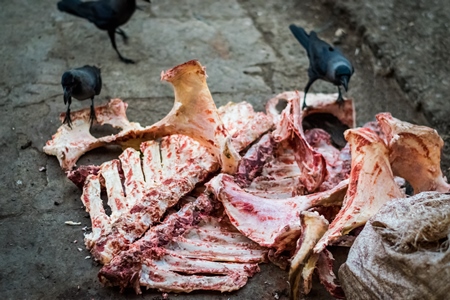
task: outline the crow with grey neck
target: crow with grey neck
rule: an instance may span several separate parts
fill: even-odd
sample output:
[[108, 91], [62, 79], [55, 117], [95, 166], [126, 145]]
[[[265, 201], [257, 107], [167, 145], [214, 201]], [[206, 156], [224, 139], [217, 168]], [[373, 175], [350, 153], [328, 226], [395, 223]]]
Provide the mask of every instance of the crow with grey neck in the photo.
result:
[[[104, 0], [83, 2], [79, 0], [62, 0], [57, 3], [58, 9], [63, 12], [66, 12], [75, 16], [86, 19], [92, 23], [98, 28], [102, 30], [107, 30], [112, 46], [122, 61], [126, 63], [134, 63], [133, 60], [123, 57], [118, 50], [116, 45], [115, 34], [117, 33], [121, 36], [126, 44], [128, 37], [123, 30], [119, 28], [129, 20], [136, 10], [136, 0]], [[149, 0], [143, 0], [149, 2]]]
[[100, 71], [100, 69], [94, 66], [89, 66], [87, 65], [80, 68], [76, 68], [65, 72], [62, 76], [61, 82], [64, 92], [64, 104], [68, 104], [65, 118], [63, 123], [68, 125], [71, 129], [70, 105], [72, 97], [80, 101], [88, 99], [91, 99], [90, 124], [96, 119], [93, 99], [94, 101], [94, 96], [99, 95], [102, 87], [102, 81]]
[[316, 80], [321, 79], [332, 83], [338, 87], [338, 97], [337, 102], [340, 106], [343, 102], [343, 99], [340, 87], [342, 85], [347, 92], [348, 88], [348, 84], [353, 73], [354, 69], [350, 62], [339, 50], [322, 40], [317, 36], [316, 32], [312, 31], [308, 35], [304, 29], [293, 24], [292, 23], [289, 27], [295, 37], [306, 50], [310, 63], [308, 71], [308, 75], [309, 79], [304, 90], [305, 94], [302, 109], [307, 108], [306, 101], [306, 95], [310, 87]]

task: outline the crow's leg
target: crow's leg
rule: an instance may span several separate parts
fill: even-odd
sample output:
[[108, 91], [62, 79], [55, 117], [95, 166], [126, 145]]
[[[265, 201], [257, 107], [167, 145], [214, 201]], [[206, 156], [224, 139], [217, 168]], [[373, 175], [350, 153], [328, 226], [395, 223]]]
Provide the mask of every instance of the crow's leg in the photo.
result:
[[116, 33], [122, 36], [124, 42], [126, 45], [128, 41], [128, 37], [127, 35], [122, 29], [118, 28], [116, 28], [115, 33]]
[[95, 119], [96, 121], [96, 118], [94, 106], [94, 97], [91, 98], [90, 115], [90, 126], [91, 128], [94, 121]]
[[341, 109], [344, 103], [344, 99], [343, 99], [341, 90], [339, 86], [338, 87], [338, 97], [336, 101], [336, 102]]
[[308, 91], [311, 86], [316, 80], [316, 78], [310, 79], [312, 78], [310, 78], [304, 90], [304, 98], [302, 108], [302, 110], [309, 108], [308, 107], [306, 103], [306, 96], [308, 92]]
[[135, 63], [133, 60], [123, 57], [118, 50], [116, 45], [115, 36], [115, 29], [110, 29], [112, 30], [108, 30], [108, 34], [111, 41], [111, 43], [114, 49], [118, 55], [121, 60], [125, 63], [131, 63], [131, 64]]
[[[65, 118], [64, 119], [63, 124], [66, 124], [70, 127], [68, 128], [72, 128], [71, 124], [72, 125], [70, 113], [71, 97], [69, 97], [67, 98], [68, 106], [66, 112]], [[65, 101], [66, 103], [66, 99], [65, 97]]]

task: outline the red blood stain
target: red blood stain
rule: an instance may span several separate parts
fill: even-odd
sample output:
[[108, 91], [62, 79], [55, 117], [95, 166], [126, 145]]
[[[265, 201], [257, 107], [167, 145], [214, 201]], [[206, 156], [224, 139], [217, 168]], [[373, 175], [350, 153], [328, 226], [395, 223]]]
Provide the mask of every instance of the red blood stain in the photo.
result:
[[87, 207], [90, 205], [89, 194], [85, 193], [87, 194], [83, 194], [83, 200], [85, 204], [86, 208]]
[[123, 205], [119, 198], [116, 198], [115, 201], [116, 206], [119, 211], [123, 209]]
[[95, 228], [100, 228], [102, 223], [98, 218], [94, 218], [96, 219], [92, 220], [92, 227]]
[[377, 162], [374, 167], [373, 172], [374, 181], [373, 184], [376, 185], [376, 183], [379, 177], [383, 170], [382, 169], [378, 162]]
[[358, 183], [359, 174], [360, 174], [362, 166], [361, 164], [356, 164], [356, 165], [352, 167], [352, 170], [350, 176], [350, 180], [348, 189], [347, 194], [348, 197], [350, 198], [355, 196]]
[[413, 139], [417, 145], [421, 148], [423, 152], [420, 153], [423, 153], [428, 158], [430, 157], [430, 153], [428, 148], [426, 144], [423, 141], [423, 140], [416, 135], [412, 133], [408, 133], [404, 132], [406, 133], [399, 133], [399, 136], [401, 136], [405, 139]]
[[150, 190], [147, 194], [147, 196], [152, 197], [156, 196], [158, 195], [158, 191], [154, 189]]
[[135, 205], [130, 211], [131, 214], [137, 213], [142, 211], [145, 208], [141, 205]]
[[131, 168], [127, 173], [126, 178], [129, 183], [132, 179], [133, 175]]
[[239, 222], [230, 215], [229, 216], [230, 222], [237, 227], [239, 226]]
[[254, 212], [254, 206], [252, 204], [243, 202], [239, 202], [241, 203], [237, 203], [236, 206], [239, 210], [249, 213]]
[[105, 247], [106, 241], [104, 240], [102, 241], [100, 241], [95, 244], [95, 248], [99, 254], [100, 253], [103, 252]]
[[164, 180], [162, 183], [165, 185], [171, 185], [174, 181], [174, 180], [169, 178], [169, 179]]

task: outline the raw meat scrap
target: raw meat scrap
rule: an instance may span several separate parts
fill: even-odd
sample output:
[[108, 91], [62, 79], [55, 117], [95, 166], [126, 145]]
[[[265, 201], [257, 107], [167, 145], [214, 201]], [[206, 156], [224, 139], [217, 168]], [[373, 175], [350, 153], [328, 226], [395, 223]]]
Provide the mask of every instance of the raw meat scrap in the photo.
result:
[[235, 173], [240, 157], [237, 151], [231, 143], [231, 137], [221, 120], [214, 102], [206, 82], [206, 71], [197, 60], [193, 60], [177, 66], [165, 72], [161, 72], [161, 79], [170, 82], [174, 88], [175, 98], [174, 106], [167, 116], [146, 130], [146, 136], [154, 138], [158, 136], [164, 131], [164, 135], [173, 134], [183, 134], [191, 137], [197, 140], [204, 146], [208, 148], [212, 155], [218, 159], [224, 172]]
[[402, 197], [403, 194], [394, 179], [389, 161], [389, 154], [388, 149], [384, 143], [378, 135], [368, 128], [359, 128], [357, 129], [350, 129], [345, 132], [345, 137], [350, 145], [352, 158], [350, 180], [347, 192], [341, 210], [330, 225], [328, 230], [314, 248], [314, 253], [320, 253], [326, 246], [334, 241], [342, 235], [349, 233], [351, 230], [365, 224], [367, 220], [377, 212], [382, 205], [392, 199]]
[[[348, 164], [344, 160], [346, 156], [339, 156], [339, 150], [332, 146], [329, 135], [319, 129], [315, 129], [308, 133], [303, 132], [302, 121], [306, 116], [319, 113], [331, 114], [335, 116], [344, 124], [349, 127], [355, 127], [355, 114], [352, 100], [345, 100], [342, 109], [337, 105], [330, 95], [320, 94], [314, 94], [311, 98], [311, 108], [305, 111], [300, 110], [300, 106], [302, 93], [297, 92], [287, 92], [280, 94], [273, 98], [267, 103], [266, 108], [267, 114], [273, 118], [276, 125], [276, 129], [273, 133], [274, 140], [280, 144], [287, 140], [290, 147], [293, 151], [293, 155], [297, 163], [302, 184], [306, 189], [307, 192], [315, 192], [320, 186], [320, 190], [329, 189], [347, 177], [349, 172]], [[287, 105], [280, 114], [276, 108], [282, 100], [286, 101]], [[284, 145], [278, 145], [283, 149], [287, 148], [286, 142]], [[315, 147], [310, 143], [314, 143]]]
[[307, 192], [301, 180], [302, 174], [294, 158], [294, 152], [287, 140], [276, 144], [271, 135], [267, 134], [245, 154], [239, 166], [239, 170], [236, 176], [236, 182], [251, 194], [265, 198], [270, 198], [281, 199], [306, 194]]
[[327, 176], [319, 188], [320, 191], [328, 190], [335, 186], [340, 182], [348, 178], [351, 170], [351, 163], [350, 148], [348, 142], [342, 150], [339, 150], [331, 144], [331, 136], [323, 130], [318, 128], [314, 128], [305, 132], [305, 137], [307, 141], [316, 152], [322, 154], [326, 162]]
[[245, 154], [241, 159], [238, 169], [235, 175], [236, 181], [240, 186], [245, 187], [249, 185], [252, 181], [260, 175], [265, 164], [267, 162], [273, 159], [273, 155], [275, 143], [271, 137], [271, 133], [267, 133], [261, 137], [259, 141], [250, 147]]
[[255, 273], [259, 272], [259, 268], [257, 264], [247, 264], [209, 261], [201, 259], [193, 259], [180, 255], [177, 252], [163, 251], [156, 257], [146, 257], [142, 265], [139, 284], [147, 288], [157, 289], [163, 292], [184, 292], [188, 293], [194, 290], [212, 290], [224, 292], [230, 292], [241, 288], [247, 283], [248, 277], [252, 277]]
[[218, 110], [219, 116], [228, 132], [231, 137], [231, 142], [234, 148], [239, 151], [243, 150], [254, 141], [260, 137], [264, 133], [270, 130], [274, 126], [271, 117], [261, 112], [255, 112], [251, 104], [245, 102], [235, 103], [229, 102], [227, 105], [219, 107]]
[[[86, 236], [86, 244], [95, 258], [103, 263], [109, 262], [114, 255], [127, 248], [129, 244], [140, 237], [153, 223], [158, 222], [168, 207], [175, 205], [180, 197], [191, 191], [197, 183], [205, 179], [208, 175], [219, 167], [214, 157], [210, 155], [206, 148], [187, 136], [173, 135], [162, 139], [160, 143], [152, 140], [141, 144], [142, 160], [138, 151], [128, 147], [120, 156], [120, 160], [114, 160], [101, 165], [99, 175], [89, 175], [84, 186], [82, 200], [91, 216], [93, 226], [93, 232]], [[105, 214], [100, 196], [100, 178], [103, 179], [111, 212], [110, 217]], [[119, 173], [123, 172], [124, 181], [122, 181]]]
[[209, 216], [212, 210], [212, 205], [207, 196], [203, 194], [193, 202], [187, 204], [179, 211], [171, 215], [161, 224], [151, 228], [141, 239], [130, 245], [129, 249], [120, 253], [109, 264], [104, 266], [99, 274], [100, 281], [108, 285], [117, 285], [123, 288], [133, 286], [137, 293], [141, 293], [140, 286], [168, 292], [188, 292], [199, 289], [206, 290], [232, 291], [240, 288], [247, 283], [247, 279], [260, 270], [257, 263], [266, 261], [267, 250], [259, 246], [245, 237], [229, 224], [226, 219], [220, 220], [214, 217]]
[[[116, 128], [121, 128], [121, 132], [116, 135], [108, 136], [98, 139], [91, 135], [89, 131], [90, 127], [90, 109], [85, 109], [77, 111], [71, 113], [72, 125], [72, 129], [65, 125], [60, 126], [57, 131], [52, 137], [52, 140], [47, 141], [43, 149], [46, 154], [56, 156], [63, 170], [71, 170], [81, 156], [85, 153], [91, 150], [113, 142], [123, 136], [131, 135], [135, 132], [143, 129], [139, 123], [129, 122], [126, 116], [126, 109], [128, 105], [119, 99], [112, 99], [108, 104], [101, 106], [95, 108], [96, 122], [101, 125], [108, 124]], [[59, 117], [62, 122], [65, 116], [65, 112]]]
[[[236, 182], [248, 192], [254, 195], [266, 198], [284, 198], [302, 195], [317, 189], [318, 185], [320, 191], [330, 189], [349, 176], [350, 170], [350, 159], [349, 148], [345, 148], [341, 151], [331, 145], [329, 134], [320, 129], [309, 130], [304, 135], [301, 125], [292, 125], [302, 123], [303, 115], [310, 112], [300, 112], [298, 107], [299, 93], [295, 92], [285, 92], [270, 100], [266, 108], [267, 112], [273, 119], [276, 127], [275, 132], [266, 135], [249, 149], [241, 160], [236, 177]], [[312, 104], [313, 110], [317, 113], [324, 111], [329, 114], [339, 107], [325, 95], [313, 95], [315, 100]], [[286, 106], [280, 114], [277, 109], [277, 105], [282, 101], [286, 101]], [[339, 116], [352, 125], [354, 121], [352, 118], [346, 118], [339, 112], [334, 112]], [[354, 109], [351, 100], [346, 100], [347, 109]]]
[[106, 265], [100, 270], [99, 277], [100, 281], [106, 285], [125, 287], [134, 287], [137, 293], [140, 293], [139, 275], [141, 271], [143, 259], [147, 256], [151, 257], [155, 251], [167, 245], [175, 237], [183, 234], [202, 220], [202, 216], [208, 216], [213, 209], [213, 205], [210, 200], [206, 195], [202, 194], [196, 200], [185, 205], [177, 212], [169, 215], [162, 223], [149, 229], [142, 237], [133, 243], [125, 250], [119, 253]]
[[320, 283], [324, 286], [329, 293], [335, 298], [342, 299], [346, 298], [343, 290], [341, 286], [338, 282], [337, 278], [333, 270], [333, 266], [334, 260], [332, 253], [326, 249], [319, 253], [319, 257], [317, 261], [317, 265], [316, 268]]
[[328, 228], [329, 223], [324, 217], [315, 212], [304, 211], [300, 213], [301, 234], [297, 242], [295, 253], [292, 258], [289, 273], [289, 279], [291, 290], [291, 299], [298, 299], [301, 294], [307, 294], [310, 292], [312, 285], [312, 277], [319, 255], [318, 253], [313, 253], [313, 249], [318, 240], [321, 238]]
[[[308, 110], [302, 111], [302, 119], [311, 114], [322, 113], [331, 114], [338, 118], [342, 123], [350, 128], [354, 128], [356, 125], [356, 120], [353, 99], [346, 99], [345, 98], [341, 108], [336, 102], [337, 94], [324, 94], [320, 93], [312, 94], [314, 93], [308, 94]], [[280, 94], [269, 100], [266, 105], [266, 113], [273, 118], [275, 124], [279, 121], [280, 115], [279, 111], [277, 108], [282, 100], [289, 102], [294, 100], [303, 101], [304, 97], [304, 93], [299, 91], [288, 91]]]
[[345, 298], [342, 288], [337, 283], [337, 279], [333, 271], [333, 265], [334, 259], [331, 253], [325, 249], [320, 253], [314, 253], [313, 248], [327, 230], [329, 224], [327, 220], [316, 212], [305, 211], [300, 214], [301, 231], [301, 235], [297, 242], [296, 252], [292, 258], [289, 274], [289, 279], [291, 290], [290, 299], [298, 299], [300, 295], [304, 295], [309, 294], [312, 286], [312, 277], [315, 270], [320, 281], [333, 297], [341, 299]]
[[274, 140], [278, 143], [286, 140], [293, 151], [294, 157], [302, 175], [300, 179], [302, 183], [308, 192], [314, 192], [322, 183], [327, 175], [326, 164], [325, 160], [321, 154], [317, 152], [306, 142], [302, 126], [302, 112], [300, 108], [300, 101], [297, 93], [297, 97], [294, 97], [288, 101], [286, 108], [282, 111], [281, 115], [274, 131], [272, 134]]
[[392, 169], [395, 175], [405, 178], [412, 186], [415, 194], [425, 191], [429, 191], [450, 192], [450, 187], [442, 173], [440, 165], [440, 158], [442, 149], [444, 142], [435, 129], [424, 126], [414, 125], [394, 118], [388, 113], [380, 113], [376, 117], [381, 126], [382, 130], [386, 136], [390, 152], [390, 161]]
[[182, 236], [176, 237], [167, 245], [167, 249], [189, 258], [213, 261], [247, 262], [258, 263], [264, 261], [264, 257], [267, 250], [252, 242], [248, 238], [244, 236], [225, 218], [219, 221], [218, 218], [207, 216], [198, 227], [194, 227]]
[[88, 175], [97, 175], [100, 170], [100, 166], [94, 165], [83, 165], [81, 166], [80, 166], [76, 169], [69, 171], [66, 172], [67, 178], [71, 180], [80, 190], [82, 190], [86, 179]]
[[[294, 152], [287, 141], [276, 144], [270, 134], [266, 134], [255, 144], [251, 147], [242, 158], [237, 172], [235, 176], [236, 182], [248, 192], [252, 194], [266, 198], [285, 198], [307, 194], [307, 191], [302, 182], [301, 178], [305, 176], [301, 171], [294, 158]], [[349, 176], [350, 170], [350, 153], [347, 146], [341, 152], [329, 143], [329, 135], [319, 128], [317, 131], [309, 131], [319, 133], [312, 142], [313, 147], [316, 152], [323, 153], [326, 163], [326, 167], [328, 171], [328, 175], [320, 187], [320, 191], [331, 189]], [[306, 136], [307, 140], [310, 136], [307, 132]]]
[[232, 224], [243, 234], [262, 246], [276, 248], [278, 253], [286, 249], [290, 249], [294, 248], [295, 242], [298, 238], [301, 230], [300, 226], [299, 217], [300, 213], [312, 207], [319, 206], [327, 206], [340, 205], [342, 201], [347, 188], [348, 181], [344, 181], [331, 190], [304, 196], [300, 196], [284, 199], [269, 199], [263, 198], [247, 193], [235, 183], [232, 176], [224, 174], [220, 174], [207, 183], [208, 188], [223, 205], [228, 216]]

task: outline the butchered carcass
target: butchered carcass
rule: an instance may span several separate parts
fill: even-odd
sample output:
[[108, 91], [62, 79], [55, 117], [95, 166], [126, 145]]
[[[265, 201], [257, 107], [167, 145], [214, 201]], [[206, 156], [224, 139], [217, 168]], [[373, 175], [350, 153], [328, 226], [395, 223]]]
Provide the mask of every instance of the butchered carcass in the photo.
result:
[[[86, 244], [95, 258], [103, 263], [108, 263], [114, 255], [127, 248], [129, 244], [141, 237], [144, 232], [154, 223], [158, 222], [168, 208], [176, 204], [181, 197], [193, 190], [196, 184], [203, 181], [210, 174], [218, 170], [219, 166], [214, 156], [204, 147], [199, 143], [184, 135], [173, 135], [162, 138], [160, 142], [150, 141], [141, 144], [141, 153], [129, 147], [120, 156], [120, 160], [107, 161], [100, 167], [97, 175], [88, 176], [84, 184], [82, 200], [91, 216], [93, 232], [85, 237]], [[101, 185], [105, 187], [111, 212], [110, 216], [106, 215], [100, 195]]]
[[374, 132], [370, 129], [366, 128], [360, 128], [356, 129], [350, 129], [345, 132], [345, 137], [350, 145], [352, 158], [350, 179], [348, 189], [341, 209], [329, 227], [327, 231], [314, 248], [314, 253], [320, 253], [326, 246], [335, 241], [341, 236], [347, 234], [353, 229], [365, 224], [369, 218], [377, 212], [381, 206], [392, 199], [404, 196], [394, 179], [389, 161], [389, 151], [382, 139]]
[[286, 249], [293, 249], [301, 231], [299, 217], [301, 212], [313, 207], [322, 206], [332, 206], [341, 205], [347, 188], [348, 180], [343, 181], [331, 190], [325, 191], [303, 196], [299, 196], [283, 199], [272, 199], [262, 198], [248, 193], [236, 184], [232, 176], [225, 174], [219, 174], [207, 183], [208, 188], [223, 205], [228, 216], [232, 224], [243, 234], [262, 246], [275, 248], [279, 254]]
[[[96, 166], [84, 166], [67, 174], [79, 186], [83, 186], [82, 200], [91, 216], [92, 232], [86, 235], [86, 244], [94, 257], [104, 265], [99, 273], [99, 280], [106, 285], [133, 288], [140, 294], [142, 286], [166, 292], [188, 292], [199, 289], [206, 290], [231, 291], [241, 288], [259, 269], [258, 264], [268, 259], [287, 262], [286, 255], [293, 254], [290, 276], [293, 295], [299, 291], [306, 293], [310, 290], [312, 274], [316, 272], [320, 281], [335, 298], [343, 296], [333, 272], [333, 257], [325, 246], [343, 242], [342, 236], [364, 223], [385, 203], [394, 198], [404, 196], [393, 177], [390, 161], [395, 173], [405, 172], [412, 165], [401, 160], [398, 154], [405, 147], [416, 147], [416, 152], [433, 154], [440, 149], [439, 139], [431, 138], [432, 146], [419, 148], [417, 139], [396, 131], [397, 121], [384, 117], [385, 135], [363, 128], [346, 131], [347, 145], [334, 143], [335, 133], [355, 126], [355, 113], [352, 100], [346, 100], [341, 108], [335, 103], [336, 95], [310, 94], [310, 110], [301, 111], [302, 92], [287, 92], [276, 96], [267, 103], [266, 113], [256, 113], [248, 103], [231, 103], [217, 109], [207, 86], [205, 69], [196, 61], [190, 61], [162, 73], [161, 78], [174, 86], [175, 105], [165, 118], [153, 125], [145, 127], [129, 122], [125, 114], [127, 105], [118, 99], [96, 109], [97, 124], [109, 124], [123, 129], [118, 134], [95, 139], [89, 132], [89, 109], [73, 113], [73, 130], [63, 125], [44, 148], [47, 153], [57, 156], [63, 169], [70, 171], [80, 156], [91, 149], [109, 144], [119, 144], [125, 149], [119, 158]], [[440, 172], [438, 158], [419, 158], [421, 171], [428, 162], [433, 172], [426, 175], [425, 186], [439, 190], [447, 185]], [[329, 132], [312, 126], [314, 114], [328, 114], [344, 125]], [[106, 194], [111, 213], [106, 213], [102, 193]], [[285, 100], [287, 105], [280, 113], [276, 108]], [[424, 188], [408, 179], [418, 191]], [[205, 187], [205, 181], [215, 175]], [[177, 202], [181, 209], [175, 212]]]
[[416, 125], [396, 119], [389, 113], [381, 113], [376, 116], [386, 137], [389, 148], [390, 161], [392, 169], [395, 175], [402, 177], [410, 183], [416, 194], [425, 191], [429, 191], [450, 192], [450, 187], [442, 173], [440, 165], [440, 158], [444, 142], [435, 129], [424, 126]]
[[[267, 251], [241, 234], [224, 219], [220, 221], [208, 216], [207, 201], [202, 197], [188, 207], [168, 217], [164, 223], [155, 227], [168, 209], [176, 204], [180, 198], [193, 190], [197, 185], [221, 167], [223, 172], [231, 172], [239, 160], [239, 151], [245, 148], [274, 125], [271, 118], [264, 114], [254, 112], [252, 107], [246, 103], [231, 103], [217, 110], [207, 87], [205, 70], [198, 62], [192, 61], [173, 68], [162, 75], [163, 79], [171, 82], [175, 90], [175, 105], [170, 114], [154, 125], [144, 128], [133, 123], [130, 130], [102, 139], [90, 140], [85, 118], [81, 117], [74, 121], [74, 131], [70, 131], [63, 125], [48, 144], [58, 151], [64, 145], [57, 142], [68, 142], [73, 148], [62, 148], [74, 157], [68, 162], [62, 154], [60, 162], [68, 166], [74, 163], [84, 150], [106, 143], [117, 143], [123, 146], [133, 146], [125, 149], [118, 159], [106, 162], [99, 166], [89, 166], [68, 172], [68, 176], [79, 186], [83, 186], [82, 200], [92, 219], [92, 232], [85, 237], [86, 245], [96, 260], [106, 265], [100, 273], [100, 280], [105, 284], [133, 287], [139, 292], [141, 285], [166, 291], [190, 291], [198, 289], [229, 291], [242, 287], [249, 277], [259, 270], [257, 263], [265, 261]], [[128, 127], [125, 112], [126, 104], [116, 99], [113, 106], [121, 109], [96, 108], [98, 121]], [[101, 195], [103, 189], [106, 193], [111, 213], [107, 215]], [[199, 208], [204, 209], [203, 221], [195, 217]], [[77, 152], [76, 146], [79, 142], [89, 145]], [[139, 276], [133, 271], [139, 267]], [[163, 274], [163, 278], [156, 273]]]

